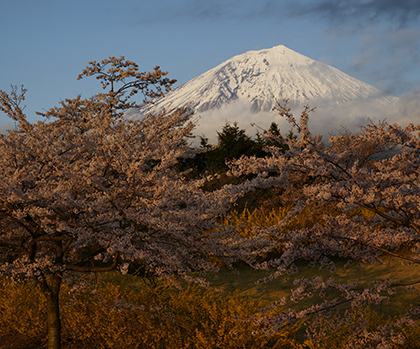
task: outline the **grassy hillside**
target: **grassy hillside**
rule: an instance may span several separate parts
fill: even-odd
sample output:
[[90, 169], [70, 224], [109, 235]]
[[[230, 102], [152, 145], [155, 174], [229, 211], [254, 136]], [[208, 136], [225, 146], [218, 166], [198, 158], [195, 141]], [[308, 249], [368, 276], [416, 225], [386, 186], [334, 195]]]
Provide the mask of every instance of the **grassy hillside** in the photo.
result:
[[[244, 319], [259, 313], [274, 301], [289, 295], [295, 277], [313, 277], [314, 268], [302, 265], [296, 275], [289, 276], [287, 280], [281, 277], [267, 283], [256, 285], [256, 281], [269, 275], [270, 271], [255, 270], [248, 267], [241, 267], [236, 270], [223, 270], [206, 278], [220, 291], [202, 289], [196, 286], [184, 286], [182, 290], [159, 283], [152, 285], [137, 277], [115, 274], [92, 279], [94, 285], [83, 291], [72, 296], [67, 288], [62, 292], [63, 304], [63, 327], [66, 343], [64, 348], [120, 348], [120, 343], [126, 343], [126, 348], [197, 348], [300, 348], [298, 342], [303, 342], [301, 335], [296, 337], [294, 330], [275, 333], [265, 338], [263, 328]], [[0, 327], [0, 349], [21, 348], [42, 348], [45, 343], [44, 309], [42, 296], [34, 285], [10, 285], [5, 281], [1, 284], [0, 297], [1, 310]], [[418, 274], [418, 268], [408, 265], [403, 265], [396, 259], [388, 258], [383, 265], [355, 265], [348, 269], [338, 269], [335, 277], [348, 281], [361, 281], [367, 286], [372, 279], [387, 278], [401, 281], [410, 280]], [[383, 319], [400, 314], [406, 310], [408, 305], [418, 303], [418, 293], [398, 289], [387, 304], [373, 308], [376, 319]], [[332, 272], [316, 270], [317, 274], [327, 278], [333, 276]], [[308, 306], [315, 298], [298, 305]], [[288, 302], [285, 307], [297, 307], [293, 302]], [[211, 340], [218, 337], [218, 343]], [[416, 329], [413, 336], [418, 338]], [[117, 304], [124, 305], [118, 309]]]

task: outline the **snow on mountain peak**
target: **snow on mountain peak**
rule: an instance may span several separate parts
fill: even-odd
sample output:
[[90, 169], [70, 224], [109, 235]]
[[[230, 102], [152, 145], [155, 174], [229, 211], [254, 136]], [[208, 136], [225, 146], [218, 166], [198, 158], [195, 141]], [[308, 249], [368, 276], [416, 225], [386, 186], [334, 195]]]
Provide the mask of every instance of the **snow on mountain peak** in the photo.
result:
[[328, 65], [311, 59], [281, 45], [273, 48], [247, 52], [233, 57], [201, 75], [174, 89], [164, 98], [158, 101], [153, 109], [189, 107], [199, 112], [210, 110], [239, 99], [248, 102], [251, 110], [255, 112], [271, 110], [277, 100], [289, 99], [293, 103], [297, 104], [308, 103], [312, 105], [321, 100], [325, 103], [339, 104], [356, 100], [376, 98], [383, 96], [382, 92], [376, 88], [355, 79]]
[[[157, 112], [163, 109], [168, 110], [187, 107], [191, 108], [201, 116], [200, 124], [198, 129], [212, 140], [214, 134], [227, 122], [240, 121], [245, 124], [254, 123], [266, 128], [268, 121], [278, 121], [274, 114], [269, 112], [278, 101], [289, 99], [291, 106], [301, 106], [305, 104], [317, 108], [317, 130], [324, 135], [328, 127], [351, 124], [358, 125], [363, 124], [367, 116], [372, 117], [372, 113], [387, 109], [399, 99], [395, 97], [385, 95], [379, 89], [353, 78], [333, 67], [302, 55], [282, 45], [268, 49], [249, 51], [233, 57], [176, 88], [154, 104], [145, 108], [141, 112]], [[345, 115], [341, 118], [337, 116], [337, 110], [345, 111]], [[280, 124], [285, 120], [279, 120]]]

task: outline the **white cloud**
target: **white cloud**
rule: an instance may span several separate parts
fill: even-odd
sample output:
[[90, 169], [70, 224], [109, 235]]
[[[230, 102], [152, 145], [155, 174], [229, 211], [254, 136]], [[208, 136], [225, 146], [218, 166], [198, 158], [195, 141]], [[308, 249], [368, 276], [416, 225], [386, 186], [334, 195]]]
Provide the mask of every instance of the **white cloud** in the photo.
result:
[[291, 128], [286, 121], [281, 119], [276, 112], [265, 112], [255, 113], [251, 112], [249, 103], [245, 103], [241, 101], [235, 101], [221, 107], [222, 108], [196, 113], [200, 118], [196, 129], [195, 134], [199, 136], [205, 135], [211, 144], [217, 144], [217, 132], [222, 130], [222, 127], [227, 123], [234, 124], [232, 123], [237, 122], [239, 127], [246, 130], [248, 135], [255, 136], [257, 132], [262, 130], [258, 128], [267, 129], [273, 121], [278, 122], [281, 130], [285, 133]]
[[419, 82], [416, 70], [420, 53], [420, 30], [417, 28], [393, 28], [390, 30], [385, 30], [376, 26], [369, 26], [361, 40], [360, 51], [355, 55], [353, 65], [348, 69], [356, 76], [362, 76], [372, 84], [389, 94], [394, 95], [400, 95], [418, 86]]
[[389, 113], [388, 120], [399, 124], [403, 126], [411, 123], [416, 124], [420, 124], [420, 87], [403, 95], [399, 100], [394, 109]]
[[[374, 122], [385, 120], [392, 123], [398, 123], [402, 125], [406, 125], [410, 122], [420, 123], [419, 117], [415, 115], [416, 109], [420, 110], [420, 89], [404, 96], [401, 100], [396, 99], [394, 104], [389, 103], [384, 105], [376, 101], [367, 101], [348, 104], [330, 105], [318, 101], [314, 112], [310, 114], [310, 129], [313, 134], [321, 134], [325, 140], [331, 135], [338, 132], [344, 127], [351, 131], [356, 131], [361, 126], [366, 125], [368, 118]], [[198, 113], [200, 117], [199, 124], [194, 133], [199, 136], [205, 135], [211, 144], [217, 144], [217, 131], [220, 131], [226, 122], [232, 123], [236, 121], [241, 129], [245, 129], [248, 135], [253, 136], [262, 129], [267, 129], [273, 121], [278, 124], [282, 134], [287, 134], [292, 127], [284, 118], [280, 117], [276, 111], [267, 112], [253, 113], [249, 110], [249, 105], [242, 102], [236, 101], [215, 110]], [[298, 121], [303, 106], [293, 106], [292, 112]], [[258, 126], [252, 126], [253, 123]]]

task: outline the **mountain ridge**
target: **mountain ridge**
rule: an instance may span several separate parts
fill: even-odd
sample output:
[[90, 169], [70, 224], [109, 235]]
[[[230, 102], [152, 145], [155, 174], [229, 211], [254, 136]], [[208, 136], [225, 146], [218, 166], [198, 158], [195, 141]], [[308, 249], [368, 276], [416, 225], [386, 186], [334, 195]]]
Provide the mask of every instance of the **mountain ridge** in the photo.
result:
[[255, 134], [261, 129], [267, 129], [272, 122], [276, 122], [282, 131], [290, 130], [290, 124], [277, 113], [272, 111], [272, 107], [286, 99], [294, 112], [299, 112], [305, 104], [315, 109], [310, 118], [310, 127], [313, 134], [321, 134], [326, 138], [343, 128], [353, 131], [366, 124], [368, 118], [375, 122], [386, 119], [391, 120], [399, 119], [396, 107], [399, 102], [397, 97], [387, 95], [378, 89], [354, 78], [329, 65], [313, 60], [282, 45], [267, 49], [250, 51], [233, 57], [204, 73], [173, 89], [163, 98], [156, 100], [154, 104], [145, 106], [136, 110], [131, 110], [126, 113], [127, 118], [141, 118], [148, 113], [158, 113], [164, 109], [168, 111], [180, 108], [191, 108], [199, 118], [194, 134], [205, 136], [212, 143], [217, 143], [217, 133], [227, 123], [237, 122], [240, 127], [250, 134]]
[[268, 49], [249, 51], [233, 57], [204, 73], [177, 87], [167, 94], [165, 98], [157, 100], [153, 106], [145, 110], [156, 111], [162, 109], [167, 109], [189, 107], [198, 112], [204, 112], [212, 109], [216, 109], [228, 103], [239, 100], [250, 104], [250, 111], [257, 112], [271, 110], [277, 100], [288, 99], [291, 103], [300, 105], [306, 103], [315, 104], [319, 102], [331, 105], [376, 99], [377, 103], [385, 105], [397, 101], [396, 97], [386, 95], [378, 89], [354, 78], [327, 64], [313, 60], [282, 45]]

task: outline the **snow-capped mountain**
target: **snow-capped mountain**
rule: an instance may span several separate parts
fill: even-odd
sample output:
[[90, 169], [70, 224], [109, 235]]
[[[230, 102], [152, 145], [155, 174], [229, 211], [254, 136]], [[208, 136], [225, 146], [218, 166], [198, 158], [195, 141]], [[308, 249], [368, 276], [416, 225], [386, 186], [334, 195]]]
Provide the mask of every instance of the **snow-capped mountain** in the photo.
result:
[[[156, 112], [163, 109], [169, 110], [184, 107], [191, 107], [201, 118], [198, 130], [210, 138], [227, 122], [238, 121], [241, 127], [245, 128], [252, 122], [264, 127], [273, 121], [278, 121], [274, 112], [268, 113], [277, 102], [288, 98], [293, 106], [297, 107], [306, 104], [317, 108], [318, 132], [322, 133], [327, 129], [319, 124], [323, 120], [331, 127], [337, 128], [349, 122], [358, 125], [368, 116], [372, 116], [371, 109], [387, 109], [399, 99], [386, 95], [376, 88], [349, 76], [335, 68], [302, 55], [281, 45], [268, 49], [247, 52], [232, 58], [176, 88], [143, 112]], [[344, 118], [338, 117], [336, 112], [332, 115], [328, 108], [347, 110]], [[351, 111], [351, 107], [358, 107], [357, 112]]]
[[176, 108], [189, 106], [196, 111], [201, 112], [220, 107], [225, 104], [237, 100], [247, 101], [254, 112], [271, 110], [277, 99], [282, 100], [287, 98], [293, 103], [316, 103], [317, 100], [337, 104], [380, 97], [382, 103], [392, 102], [396, 97], [386, 96], [376, 88], [351, 77], [331, 66], [311, 59], [281, 45], [268, 49], [256, 51], [250, 51], [234, 57], [171, 91], [166, 97], [156, 103], [155, 108]]

